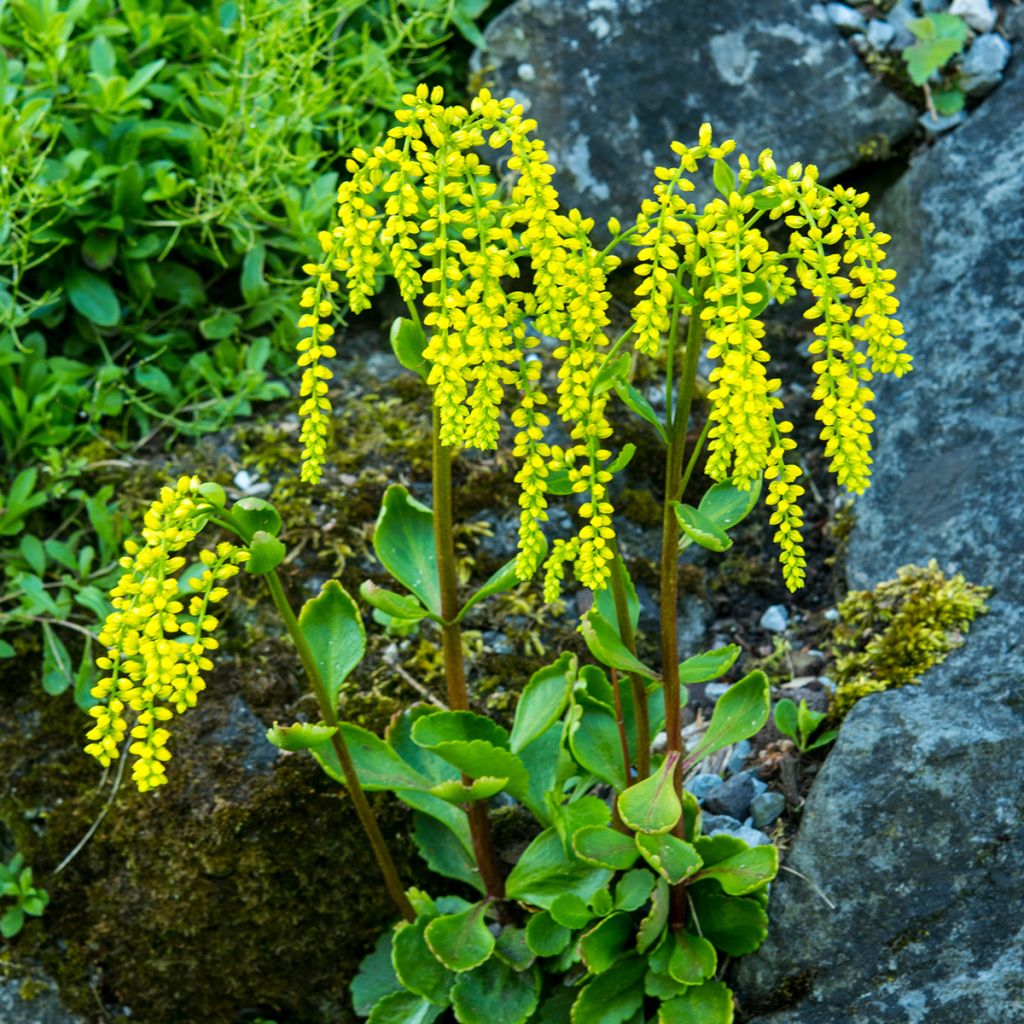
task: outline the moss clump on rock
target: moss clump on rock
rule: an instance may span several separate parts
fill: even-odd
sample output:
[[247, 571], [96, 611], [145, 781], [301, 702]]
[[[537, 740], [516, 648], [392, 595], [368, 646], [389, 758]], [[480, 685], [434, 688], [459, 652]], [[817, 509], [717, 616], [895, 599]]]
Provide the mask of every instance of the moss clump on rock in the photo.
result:
[[861, 696], [919, 682], [921, 676], [963, 642], [963, 635], [977, 615], [988, 610], [985, 601], [992, 589], [969, 583], [961, 573], [947, 579], [933, 559], [927, 566], [903, 566], [895, 579], [882, 582], [872, 591], [852, 591], [838, 607], [840, 618], [832, 643], [837, 689], [830, 707], [832, 719], [841, 721]]

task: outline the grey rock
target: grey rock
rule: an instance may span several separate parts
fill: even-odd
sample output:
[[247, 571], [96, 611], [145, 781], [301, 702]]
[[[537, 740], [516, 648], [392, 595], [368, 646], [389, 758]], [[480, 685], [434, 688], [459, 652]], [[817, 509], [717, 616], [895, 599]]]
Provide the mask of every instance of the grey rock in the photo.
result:
[[954, 114], [934, 117], [928, 111], [919, 116], [919, 122], [929, 135], [936, 136], [944, 134], [961, 125], [966, 119], [966, 113], [962, 110]]
[[923, 13], [936, 13], [946, 11], [950, 0], [919, 0], [921, 9]]
[[1024, 391], [1020, 387], [1020, 340], [1024, 335], [1024, 198], [1020, 186], [1024, 152], [1024, 68], [1012, 64], [1004, 86], [956, 132], [919, 157], [890, 193], [876, 218], [893, 236], [891, 255], [899, 274], [903, 319], [917, 360], [911, 377], [879, 386], [874, 484], [859, 502], [847, 568], [851, 586], [866, 587], [893, 576], [898, 565], [937, 558], [942, 566], [996, 587], [989, 613], [975, 622], [963, 647], [926, 675], [921, 685], [866, 697], [854, 707], [809, 795], [802, 824], [787, 863], [824, 891], [834, 910], [800, 877], [783, 872], [772, 888], [769, 941], [738, 967], [738, 997], [760, 1024], [1011, 1024], [1024, 1020], [1024, 923], [1019, 910], [1024, 884], [1024, 643], [1024, 575], [1019, 570], [1024, 504], [1007, 496], [1024, 493]]
[[709, 792], [721, 785], [723, 780], [718, 774], [712, 773], [699, 773], [685, 783], [685, 788], [697, 798], [698, 802], [702, 803]]
[[764, 612], [759, 621], [761, 628], [774, 632], [783, 632], [787, 628], [789, 620], [789, 613], [784, 605], [772, 605]]
[[900, 0], [887, 12], [887, 22], [896, 31], [890, 45], [894, 49], [903, 49], [911, 45], [917, 40], [909, 26], [910, 22], [917, 18], [918, 14], [914, 6], [913, 0]]
[[758, 795], [751, 801], [750, 810], [753, 825], [757, 828], [761, 829], [773, 823], [784, 811], [786, 803], [785, 797], [780, 793], [773, 791], [767, 791]]
[[892, 43], [896, 36], [896, 29], [886, 21], [879, 19], [871, 20], [867, 30], [867, 40], [873, 48], [880, 51], [884, 50]]
[[742, 772], [731, 777], [708, 793], [703, 806], [714, 815], [726, 815], [740, 821], [748, 817], [751, 802], [757, 793], [753, 780], [748, 773]]
[[[753, 155], [771, 146], [781, 167], [797, 160], [816, 162], [825, 180], [858, 164], [864, 144], [879, 135], [900, 139], [914, 127], [913, 109], [872, 78], [831, 25], [824, 7], [801, 0], [736, 0], [725, 5], [686, 0], [517, 0], [487, 26], [488, 50], [474, 59], [495, 93], [523, 101], [546, 143], [565, 207], [578, 206], [602, 225], [611, 214], [628, 223], [654, 186], [653, 166], [675, 160], [668, 148], [672, 140], [694, 141], [700, 122], [711, 121], [719, 138], [736, 138], [739, 149]], [[713, 193], [710, 182], [701, 182], [695, 198], [706, 201]], [[524, 63], [533, 69], [533, 80], [525, 82], [519, 72]]]
[[80, 1019], [65, 1009], [54, 989], [44, 991], [30, 999], [23, 998], [21, 993], [24, 982], [18, 978], [0, 979], [0, 1019], [5, 1024], [80, 1024]]
[[752, 746], [749, 740], [744, 740], [735, 745], [727, 763], [726, 769], [729, 774], [736, 774], [742, 771], [746, 761], [752, 751]]
[[859, 56], [864, 57], [873, 50], [866, 34], [862, 33], [858, 33], [848, 38], [851, 47]]
[[996, 19], [996, 14], [988, 0], [953, 0], [949, 9], [949, 13], [962, 17], [972, 29], [980, 33], [991, 32], [995, 25]]
[[1010, 41], [1014, 41], [1024, 38], [1024, 6], [1012, 6], [1005, 10], [1003, 19], [1002, 30]]
[[731, 835], [741, 839], [750, 846], [770, 845], [771, 841], [765, 834], [727, 815], [704, 814], [702, 817], [701, 834], [712, 836], [719, 834]]
[[840, 2], [834, 2], [826, 4], [826, 10], [830, 20], [844, 36], [865, 31], [866, 20], [861, 12]]
[[979, 37], [974, 41], [963, 60], [960, 84], [968, 96], [981, 96], [995, 88], [1002, 81], [1003, 73], [1011, 54], [1010, 44], [998, 34], [990, 33]]
[[715, 702], [729, 690], [732, 684], [728, 683], [707, 683], [704, 689], [705, 696], [711, 701]]

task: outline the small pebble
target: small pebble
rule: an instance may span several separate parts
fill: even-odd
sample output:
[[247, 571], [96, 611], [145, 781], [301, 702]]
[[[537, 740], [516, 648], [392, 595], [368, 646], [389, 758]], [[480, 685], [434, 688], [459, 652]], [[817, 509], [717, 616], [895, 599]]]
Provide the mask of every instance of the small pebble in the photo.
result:
[[880, 19], [872, 20], [867, 30], [867, 40], [876, 51], [883, 51], [891, 44], [896, 35], [896, 29], [886, 21]]
[[521, 63], [518, 67], [517, 72], [521, 81], [529, 83], [534, 81], [536, 77], [536, 71], [532, 64], [528, 63]]
[[751, 803], [756, 794], [756, 790], [752, 777], [745, 771], [731, 777], [707, 793], [703, 806], [714, 815], [726, 815], [740, 822], [747, 817]]
[[919, 117], [919, 122], [929, 135], [940, 135], [960, 125], [965, 119], [965, 112], [962, 110], [952, 115], [940, 115], [937, 119], [932, 116], [930, 112], [926, 112]]
[[742, 740], [740, 743], [736, 744], [728, 760], [726, 768], [727, 772], [731, 775], [737, 774], [741, 772], [747, 759], [750, 755], [752, 750], [752, 746], [749, 740]]
[[920, 4], [923, 12], [928, 13], [944, 12], [947, 8], [948, 0], [920, 0]]
[[981, 96], [995, 88], [1002, 81], [1003, 73], [1011, 54], [1010, 44], [998, 34], [987, 34], [978, 37], [974, 42], [964, 58], [962, 64], [961, 87], [968, 96]]
[[704, 835], [728, 834], [741, 839], [750, 846], [770, 845], [771, 841], [767, 835], [740, 822], [728, 816], [720, 815], [703, 815], [701, 830]]
[[827, 622], [835, 622], [839, 620], [840, 616], [838, 609], [834, 608], [830, 608], [823, 611], [823, 616]]
[[709, 792], [721, 785], [723, 780], [718, 774], [712, 773], [699, 773], [685, 783], [685, 788], [697, 798], [698, 802], [703, 804], [705, 798]]
[[765, 791], [754, 798], [750, 806], [752, 822], [756, 828], [764, 828], [772, 824], [782, 813], [785, 808], [785, 797], [780, 793], [773, 791]]
[[710, 700], [715, 702], [729, 690], [732, 684], [726, 683], [708, 683], [705, 687], [705, 696]]
[[953, 0], [948, 12], [963, 18], [971, 28], [980, 33], [988, 33], [994, 28], [996, 20], [996, 14], [988, 0]]
[[863, 33], [857, 33], [849, 38], [849, 42], [852, 48], [859, 56], [864, 57], [873, 50], [867, 36]]
[[827, 3], [827, 11], [829, 18], [842, 34], [849, 35], [864, 31], [866, 20], [860, 12], [840, 2]]
[[773, 632], [783, 632], [787, 627], [789, 619], [789, 614], [785, 606], [781, 605], [771, 605], [763, 614], [760, 620], [760, 624], [762, 628]]
[[830, 693], [834, 693], [837, 687], [835, 681], [825, 675], [821, 675], [817, 677], [821, 686]]
[[741, 773], [750, 777], [753, 783], [755, 795], [759, 795], [768, 789], [767, 783], [763, 782], [754, 771], [748, 770]]
[[888, 22], [895, 30], [894, 40], [890, 44], [891, 48], [902, 50], [916, 43], [916, 37], [909, 27], [911, 21], [917, 19], [918, 15], [912, 0], [899, 0], [899, 2], [891, 8], [887, 15]]

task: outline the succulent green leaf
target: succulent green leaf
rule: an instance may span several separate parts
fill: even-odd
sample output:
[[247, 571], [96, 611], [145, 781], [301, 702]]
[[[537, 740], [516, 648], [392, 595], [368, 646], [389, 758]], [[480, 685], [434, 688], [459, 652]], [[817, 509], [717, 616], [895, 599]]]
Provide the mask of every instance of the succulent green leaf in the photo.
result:
[[713, 176], [713, 183], [721, 195], [727, 198], [735, 189], [736, 180], [734, 172], [728, 164], [722, 159], [718, 159], [714, 161]]
[[734, 897], [723, 894], [711, 883], [699, 882], [691, 884], [688, 890], [701, 934], [721, 950], [731, 956], [742, 956], [757, 950], [767, 935], [767, 915], [760, 901], [750, 897]]
[[620, 958], [629, 943], [634, 931], [632, 920], [629, 914], [622, 912], [616, 912], [605, 918], [581, 936], [579, 943], [579, 951], [582, 959], [592, 974], [599, 975], [610, 969]]
[[367, 1024], [431, 1024], [445, 1011], [445, 1006], [434, 1003], [411, 992], [399, 991], [383, 997], [375, 1004], [370, 1012]]
[[627, 381], [621, 380], [616, 383], [615, 388], [616, 393], [622, 402], [633, 412], [655, 428], [662, 440], [667, 443], [667, 433], [664, 425], [646, 397]]
[[280, 532], [282, 522], [281, 517], [272, 504], [264, 499], [253, 497], [245, 497], [234, 503], [230, 511], [233, 520], [238, 526], [248, 542], [259, 530], [275, 536]]
[[288, 726], [282, 726], [275, 721], [274, 725], [267, 731], [266, 736], [269, 742], [280, 749], [293, 752], [307, 749], [327, 742], [337, 730], [337, 726], [327, 726], [322, 723], [298, 723]]
[[694, 844], [701, 856], [704, 866], [708, 867], [720, 863], [749, 849], [748, 845], [740, 838], [724, 833], [712, 836], [700, 836], [694, 840]]
[[725, 983], [717, 981], [709, 981], [689, 988], [683, 994], [662, 1004], [657, 1017], [657, 1024], [732, 1024], [734, 1017], [733, 998], [731, 992]]
[[425, 380], [429, 371], [429, 367], [423, 354], [427, 343], [426, 335], [422, 328], [409, 318], [397, 317], [392, 324], [390, 332], [390, 344], [399, 363], [405, 368], [415, 373]]
[[825, 716], [824, 712], [815, 711], [809, 708], [806, 700], [801, 700], [797, 714], [798, 729], [800, 736], [800, 747], [804, 749], [811, 736], [821, 723]]
[[577, 704], [572, 710], [569, 733], [569, 743], [573, 756], [582, 767], [620, 792], [627, 786], [620, 734], [614, 714], [602, 707], [593, 705], [585, 707]]
[[734, 643], [686, 659], [679, 667], [679, 684], [691, 684], [709, 681], [724, 675], [733, 665], [741, 652], [741, 648]]
[[747, 482], [749, 485], [745, 491], [730, 480], [722, 481], [713, 485], [704, 495], [698, 505], [698, 511], [723, 531], [731, 529], [747, 517], [756, 505], [762, 489], [762, 479], [758, 476], [755, 480]]
[[547, 910], [560, 895], [573, 894], [585, 901], [608, 884], [612, 873], [606, 869], [593, 867], [573, 857], [567, 857], [560, 837], [553, 827], [540, 833], [529, 845], [507, 878], [506, 893], [509, 898], [528, 902]]
[[731, 687], [717, 701], [708, 730], [688, 755], [687, 762], [694, 764], [719, 750], [756, 734], [767, 722], [770, 706], [770, 687], [766, 675], [759, 670], [749, 674]]
[[656, 882], [651, 901], [651, 908], [640, 924], [637, 935], [637, 949], [641, 954], [650, 949], [663, 933], [668, 921], [670, 889], [664, 879], [659, 877]]
[[457, 779], [447, 780], [436, 784], [430, 789], [430, 793], [452, 804], [463, 804], [480, 800], [489, 799], [504, 789], [508, 782], [508, 778], [484, 776], [474, 779], [468, 786]]
[[602, 824], [582, 827], [572, 836], [572, 846], [578, 857], [586, 862], [613, 870], [625, 870], [631, 868], [638, 856], [638, 851], [631, 837]]
[[623, 821], [635, 831], [653, 834], [668, 832], [676, 825], [682, 812], [682, 807], [673, 782], [673, 776], [679, 755], [670, 755], [654, 773], [622, 792], [618, 798], [618, 809]]
[[838, 735], [838, 730], [827, 730], [811, 742], [804, 748], [806, 753], [812, 751], [828, 744], [834, 741]]
[[634, 956], [620, 961], [613, 967], [598, 976], [583, 987], [572, 1008], [570, 1019], [573, 1024], [624, 1024], [632, 1019], [644, 1002], [643, 978], [646, 966], [642, 958]]
[[514, 970], [521, 971], [528, 969], [535, 963], [536, 955], [528, 944], [526, 934], [524, 929], [506, 925], [497, 937], [494, 951], [496, 956], [500, 958]]
[[649, 865], [671, 884], [677, 884], [696, 872], [701, 867], [702, 861], [695, 847], [674, 835], [667, 833], [652, 835], [637, 833], [635, 837], [635, 845]]
[[934, 72], [940, 70], [952, 57], [961, 52], [967, 39], [968, 27], [965, 21], [955, 15], [944, 13], [934, 13], [921, 18], [908, 21], [908, 26], [919, 42], [903, 51], [909, 77], [915, 85], [922, 86]]
[[459, 973], [471, 970], [483, 963], [490, 957], [495, 947], [495, 939], [489, 928], [485, 917], [486, 903], [479, 902], [458, 913], [448, 914], [435, 918], [427, 923], [424, 932], [424, 938], [434, 956], [451, 971]]
[[[386, 743], [368, 730], [350, 723], [341, 723], [339, 730], [354, 764], [363, 790], [429, 790], [432, 783], [408, 764]], [[327, 774], [337, 782], [345, 784], [344, 775], [332, 743], [326, 742], [309, 748]]]
[[550, 957], [558, 955], [568, 946], [571, 936], [570, 929], [554, 920], [550, 912], [545, 910], [532, 914], [528, 920], [525, 931], [527, 945], [537, 957]]
[[568, 752], [563, 745], [563, 727], [561, 722], [556, 722], [544, 733], [517, 753], [529, 773], [529, 794], [523, 801], [543, 825], [551, 824], [550, 808], [545, 803], [548, 792], [560, 791], [560, 784], [575, 772], [575, 766]]
[[620, 637], [616, 628], [594, 607], [582, 619], [579, 629], [592, 655], [601, 663], [624, 672], [636, 674], [651, 679], [659, 679], [658, 674], [640, 661], [626, 646]]
[[597, 915], [584, 899], [573, 893], [563, 893], [552, 902], [550, 909], [551, 916], [559, 925], [576, 930], [584, 928]]
[[425, 930], [429, 920], [419, 917], [414, 921], [398, 928], [395, 934], [392, 946], [392, 963], [399, 981], [409, 992], [442, 1006], [448, 1004], [448, 993], [453, 977], [432, 953], [425, 940]]
[[533, 674], [519, 698], [509, 742], [510, 752], [517, 754], [549, 729], [562, 714], [568, 702], [575, 676], [575, 658], [567, 653], [561, 655], [553, 664], [540, 669]]
[[360, 594], [367, 603], [392, 618], [405, 622], [419, 621], [431, 614], [414, 596], [400, 594], [380, 587], [369, 581], [365, 581], [360, 587]]
[[681, 529], [691, 541], [709, 550], [723, 552], [732, 546], [732, 541], [721, 527], [693, 506], [673, 501], [673, 507]]
[[424, 606], [437, 616], [441, 616], [441, 598], [433, 529], [433, 513], [428, 507], [411, 497], [407, 489], [400, 485], [391, 485], [385, 493], [374, 533], [374, 547], [380, 561], [390, 573], [419, 599]]
[[357, 605], [337, 580], [324, 583], [319, 596], [305, 603], [298, 618], [300, 630], [309, 647], [322, 678], [332, 707], [336, 707], [341, 688], [345, 680], [364, 655], [366, 642], [365, 631]]
[[226, 493], [223, 487], [215, 482], [208, 481], [203, 483], [199, 486], [198, 493], [199, 495], [218, 508], [224, 508], [227, 500]]
[[798, 737], [798, 715], [797, 708], [794, 702], [788, 698], [783, 698], [777, 702], [774, 711], [774, 722], [779, 732], [797, 743]]
[[[621, 633], [618, 627], [618, 622], [614, 596], [612, 588], [608, 586], [594, 594], [594, 605], [599, 613], [615, 630], [621, 638]], [[624, 571], [628, 619], [634, 631], [638, 627], [640, 606], [635, 586], [628, 573]]]
[[714, 975], [717, 965], [717, 955], [712, 943], [683, 929], [672, 933], [673, 946], [668, 963], [668, 973], [675, 981], [688, 985], [697, 985]]
[[460, 974], [451, 991], [452, 1006], [459, 1024], [525, 1024], [536, 1008], [540, 992], [539, 976], [536, 970], [516, 971], [497, 957], [493, 957], [474, 970]]
[[637, 868], [627, 872], [618, 880], [615, 890], [614, 905], [616, 909], [627, 911], [634, 911], [640, 909], [647, 901], [650, 896], [656, 881], [655, 876], [649, 871], [643, 868]]
[[711, 866], [705, 867], [696, 875], [695, 879], [713, 879], [718, 882], [724, 892], [730, 895], [741, 896], [753, 892], [772, 880], [778, 872], [778, 851], [773, 845], [763, 845], [744, 850]]
[[[456, 617], [456, 622], [461, 621], [468, 612], [479, 603], [496, 594], [510, 590], [523, 582], [516, 573], [516, 559], [512, 559], [493, 573], [492, 575], [467, 602]], [[547, 543], [544, 539], [542, 551], [538, 558], [543, 561], [547, 551]]]
[[[465, 834], [461, 839], [449, 824], [430, 814], [419, 810], [414, 811], [414, 822], [413, 839], [420, 853], [430, 870], [440, 875], [462, 881], [483, 894], [484, 887], [472, 853], [467, 847], [471, 842], [464, 814], [451, 805], [437, 801], [459, 816], [457, 820]], [[406, 792], [405, 797], [414, 795]]]
[[249, 544], [250, 557], [245, 563], [246, 572], [256, 575], [261, 575], [269, 572], [277, 568], [285, 558], [287, 550], [283, 542], [265, 531], [257, 531], [253, 536]]
[[440, 745], [448, 742], [482, 740], [507, 750], [510, 744], [507, 731], [488, 717], [464, 710], [452, 711], [432, 711], [419, 717], [412, 725], [411, 735], [414, 742], [429, 750], [434, 750]]
[[362, 960], [357, 974], [350, 986], [350, 991], [353, 1007], [359, 1016], [367, 1016], [374, 1005], [382, 998], [394, 992], [401, 991], [401, 986], [393, 967], [391, 959], [393, 933], [390, 929], [379, 936], [372, 952]]

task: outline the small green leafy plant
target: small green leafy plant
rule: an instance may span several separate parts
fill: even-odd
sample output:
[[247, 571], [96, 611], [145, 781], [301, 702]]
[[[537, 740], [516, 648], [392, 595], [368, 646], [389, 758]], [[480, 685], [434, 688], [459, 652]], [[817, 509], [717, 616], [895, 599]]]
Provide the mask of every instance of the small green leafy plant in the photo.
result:
[[932, 76], [946, 68], [950, 61], [962, 53], [968, 37], [968, 26], [962, 18], [948, 13], [930, 13], [921, 18], [909, 21], [908, 26], [918, 40], [904, 51], [908, 76], [913, 84], [924, 88], [930, 103], [939, 115], [951, 115], [961, 111], [965, 102], [965, 95], [956, 83], [955, 78], [951, 78], [935, 88], [929, 88], [928, 81]]
[[774, 722], [779, 731], [793, 741], [800, 753], [805, 753], [824, 746], [834, 741], [838, 733], [838, 729], [829, 729], [823, 732], [818, 731], [827, 716], [826, 712], [815, 711], [809, 708], [806, 699], [801, 700], [799, 707], [790, 699], [786, 698], [778, 701], [774, 710]]
[[49, 901], [48, 893], [33, 884], [33, 873], [31, 867], [25, 866], [23, 855], [15, 854], [7, 864], [0, 863], [0, 935], [5, 939], [10, 939], [18, 935], [24, 926], [27, 916], [41, 917]]
[[[229, 505], [222, 487], [187, 476], [163, 490], [144, 518], [141, 542], [128, 541], [104, 629], [87, 750], [106, 767], [127, 752], [140, 791], [167, 784], [172, 720], [195, 704], [213, 666], [219, 605], [239, 570], [262, 576], [297, 650], [318, 705], [318, 719], [272, 726], [267, 739], [285, 751], [306, 751], [350, 794], [400, 918], [369, 955], [351, 990], [356, 1011], [376, 1024], [456, 1019], [461, 1024], [643, 1024], [731, 1024], [734, 998], [722, 978], [726, 959], [753, 952], [766, 937], [768, 888], [778, 869], [777, 849], [703, 831], [701, 807], [683, 783], [708, 758], [756, 734], [769, 719], [770, 681], [756, 670], [731, 683], [701, 731], [685, 745], [681, 720], [689, 685], [732, 676], [741, 650], [734, 645], [681, 657], [677, 636], [678, 562], [686, 546], [724, 552], [765, 489], [787, 585], [797, 588], [806, 574], [792, 425], [780, 417], [779, 380], [768, 376], [761, 311], [807, 291], [822, 440], [839, 483], [856, 492], [868, 485], [871, 375], [909, 370], [880, 234], [864, 211], [865, 194], [819, 185], [815, 167], [777, 170], [769, 152], [727, 163], [733, 143], [714, 144], [707, 124], [693, 146], [673, 145], [677, 166], [656, 168], [657, 185], [632, 226], [609, 223], [610, 243], [598, 249], [590, 219], [560, 211], [545, 148], [521, 106], [483, 91], [467, 106], [444, 104], [443, 90], [422, 85], [406, 97], [381, 145], [354, 150], [338, 194], [338, 224], [319, 235], [321, 256], [304, 268], [311, 281], [301, 297], [304, 476], [313, 485], [325, 471], [332, 430], [328, 369], [342, 275], [352, 312], [366, 308], [384, 276], [394, 278], [408, 310], [390, 333], [396, 358], [433, 392], [431, 506], [397, 482], [386, 488], [372, 543], [388, 581], [367, 581], [359, 591], [379, 622], [433, 631], [441, 643], [447, 706], [416, 705], [397, 712], [382, 737], [343, 718], [338, 702], [344, 683], [365, 655], [366, 635], [358, 603], [334, 580], [295, 614], [277, 571], [289, 554], [280, 516], [269, 501], [249, 497]], [[542, 572], [547, 600], [557, 600], [568, 567], [594, 600], [578, 626], [590, 659], [565, 651], [526, 680], [508, 725], [472, 710], [462, 624], [488, 601]], [[616, 450], [606, 408], [616, 398], [646, 422], [665, 447], [660, 607], [661, 663], [653, 668], [638, 655], [639, 601], [617, 544], [610, 484], [634, 453], [631, 444]], [[519, 551], [470, 593], [461, 592], [454, 550], [453, 461], [462, 448], [494, 449], [509, 405], [520, 506]], [[430, 870], [452, 882], [449, 893], [403, 885], [366, 793], [390, 791], [412, 811], [413, 838]], [[606, 335], [615, 247], [639, 248], [633, 321], [616, 341]], [[510, 871], [499, 856], [489, 811], [497, 797], [521, 809], [529, 840]], [[664, 413], [632, 384], [634, 360], [665, 357]], [[701, 351], [713, 362], [706, 425], [688, 445]], [[552, 533], [547, 508], [559, 496], [574, 502], [578, 523], [568, 536]], [[722, 195], [699, 210], [685, 199], [703, 163]], [[790, 230], [788, 248], [773, 251], [757, 224], [781, 220]], [[693, 505], [683, 499], [704, 450], [709, 484]], [[505, 193], [484, 157], [488, 148], [505, 153], [511, 181]], [[229, 537], [186, 555], [208, 528]]]

